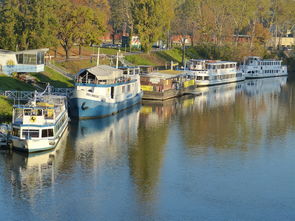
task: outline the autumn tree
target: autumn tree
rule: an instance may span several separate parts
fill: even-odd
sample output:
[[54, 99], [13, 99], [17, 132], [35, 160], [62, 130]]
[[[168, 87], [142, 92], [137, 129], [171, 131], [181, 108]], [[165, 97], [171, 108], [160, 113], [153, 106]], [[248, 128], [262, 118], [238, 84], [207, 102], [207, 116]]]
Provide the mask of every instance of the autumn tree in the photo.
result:
[[133, 19], [135, 32], [139, 35], [143, 51], [148, 52], [151, 50], [152, 46], [159, 38], [163, 36], [166, 31], [169, 27], [170, 22], [173, 17], [173, 10], [171, 10], [171, 1], [167, 0], [136, 0], [138, 1], [133, 1], [131, 6], [132, 10], [132, 17]]
[[77, 43], [81, 46], [83, 44], [93, 44], [99, 42], [99, 38], [105, 30], [106, 25], [105, 23], [106, 21], [104, 12], [100, 11], [98, 7], [100, 1], [73, 2], [69, 0], [66, 0], [61, 3], [59, 10], [57, 11], [57, 15], [59, 19], [58, 33], [57, 35], [61, 45], [66, 53], [66, 59], [69, 59], [69, 52], [73, 45]]

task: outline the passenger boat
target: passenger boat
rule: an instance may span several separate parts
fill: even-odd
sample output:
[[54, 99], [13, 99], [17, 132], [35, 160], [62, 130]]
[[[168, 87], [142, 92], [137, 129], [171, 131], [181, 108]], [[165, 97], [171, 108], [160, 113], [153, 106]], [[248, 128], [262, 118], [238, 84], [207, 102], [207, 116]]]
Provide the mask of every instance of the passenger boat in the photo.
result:
[[45, 95], [45, 93], [39, 94], [35, 93], [35, 97], [25, 105], [14, 105], [13, 108], [12, 133], [11, 139], [13, 148], [17, 150], [24, 151], [29, 153], [43, 151], [53, 149], [56, 147], [68, 125], [69, 120], [68, 115], [66, 104], [66, 97], [62, 96], [57, 96], [49, 94]]
[[71, 116], [81, 119], [85, 119], [103, 117], [114, 114], [122, 110], [130, 107], [140, 102], [142, 97], [142, 92], [140, 86], [140, 75], [133, 69], [125, 69], [124, 71], [119, 69], [104, 65], [98, 65], [98, 66], [82, 70], [77, 74], [76, 79], [75, 89], [70, 101], [70, 110]]
[[208, 86], [229, 83], [236, 82], [245, 80], [245, 78], [242, 72], [237, 69], [237, 62], [220, 61], [210, 60], [206, 60], [192, 59], [188, 62], [187, 67], [190, 72], [190, 74], [194, 76], [196, 82], [196, 86]]
[[273, 77], [283, 76], [287, 76], [288, 74], [287, 70], [287, 66], [282, 65], [282, 61], [280, 60], [264, 60], [259, 57], [252, 56], [246, 58], [242, 67], [242, 70], [245, 75], [246, 79]]

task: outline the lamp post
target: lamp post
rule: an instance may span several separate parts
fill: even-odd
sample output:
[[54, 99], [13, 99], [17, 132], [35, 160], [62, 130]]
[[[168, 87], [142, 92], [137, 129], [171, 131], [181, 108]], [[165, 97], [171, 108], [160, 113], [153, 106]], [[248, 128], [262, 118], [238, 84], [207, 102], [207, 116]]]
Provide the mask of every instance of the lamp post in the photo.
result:
[[185, 70], [185, 43], [187, 39], [183, 37], [182, 40], [183, 47], [182, 60], [182, 64]]

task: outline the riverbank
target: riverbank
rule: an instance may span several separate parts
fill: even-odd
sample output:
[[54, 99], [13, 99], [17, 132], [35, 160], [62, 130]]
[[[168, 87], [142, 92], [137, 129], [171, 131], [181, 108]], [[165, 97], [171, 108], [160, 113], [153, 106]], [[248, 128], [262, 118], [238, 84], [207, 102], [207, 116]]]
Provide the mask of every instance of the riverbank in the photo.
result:
[[2, 96], [0, 96], [0, 122], [2, 121], [11, 120], [12, 114], [12, 108], [13, 102]]

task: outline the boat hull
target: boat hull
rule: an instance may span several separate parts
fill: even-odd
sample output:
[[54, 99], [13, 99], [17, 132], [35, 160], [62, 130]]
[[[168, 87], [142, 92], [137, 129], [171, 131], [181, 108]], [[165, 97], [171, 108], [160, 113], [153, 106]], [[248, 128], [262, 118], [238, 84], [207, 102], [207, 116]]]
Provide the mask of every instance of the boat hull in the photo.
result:
[[263, 74], [259, 75], [260, 74], [256, 75], [248, 75], [247, 74], [246, 79], [256, 79], [265, 78], [280, 77], [288, 76], [288, 74], [283, 74], [269, 75], [261, 75]]
[[49, 139], [35, 139], [37, 140], [31, 139], [21, 139], [12, 137], [12, 145], [15, 150], [23, 152], [32, 153], [50, 150], [54, 149], [59, 143], [68, 127], [68, 124], [66, 124], [62, 130], [59, 136]]
[[70, 101], [70, 113], [72, 117], [81, 119], [85, 119], [98, 118], [105, 117], [111, 115], [128, 108], [140, 102], [142, 97], [142, 92], [134, 96], [123, 101], [114, 103], [109, 103], [100, 101], [92, 100], [85, 98], [71, 98]]
[[210, 86], [219, 85], [232, 83], [237, 82], [244, 81], [245, 79], [245, 77], [240, 77], [242, 78], [237, 78], [225, 80], [219, 81], [212, 80], [204, 81], [197, 81], [196, 79], [196, 83], [197, 87], [203, 87]]

